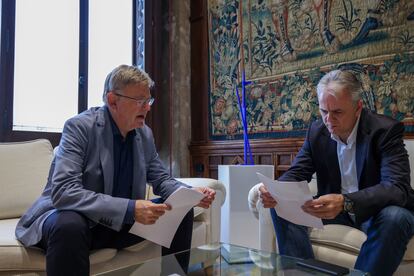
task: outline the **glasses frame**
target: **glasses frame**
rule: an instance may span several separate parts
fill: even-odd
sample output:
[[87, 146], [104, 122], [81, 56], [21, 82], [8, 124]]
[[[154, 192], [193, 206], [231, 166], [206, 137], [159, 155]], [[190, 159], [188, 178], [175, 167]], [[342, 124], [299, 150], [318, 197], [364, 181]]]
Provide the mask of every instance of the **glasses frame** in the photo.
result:
[[120, 93], [116, 91], [113, 91], [111, 92], [117, 96], [129, 99], [136, 101], [137, 105], [142, 108], [146, 106], [147, 105], [152, 106], [155, 100], [155, 98], [151, 97], [147, 99], [143, 100], [121, 94]]

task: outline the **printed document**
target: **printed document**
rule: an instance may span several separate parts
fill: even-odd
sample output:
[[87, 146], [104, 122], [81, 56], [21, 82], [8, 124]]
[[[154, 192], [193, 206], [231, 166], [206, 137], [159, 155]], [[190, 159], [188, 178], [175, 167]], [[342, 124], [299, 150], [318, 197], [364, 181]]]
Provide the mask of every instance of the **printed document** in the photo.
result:
[[313, 199], [307, 181], [295, 182], [284, 182], [271, 179], [259, 173], [257, 173], [258, 178], [265, 186], [277, 203], [275, 208], [277, 215], [295, 224], [318, 228], [323, 228], [322, 220], [303, 211], [301, 207], [306, 201]]
[[180, 223], [189, 210], [199, 203], [204, 198], [204, 194], [186, 187], [181, 186], [170, 195], [164, 203], [169, 204], [172, 208], [171, 210], [167, 211], [160, 217], [158, 219], [155, 224], [150, 225], [146, 225], [136, 222], [135, 222], [129, 232], [136, 235], [168, 248], [170, 248], [171, 243]]

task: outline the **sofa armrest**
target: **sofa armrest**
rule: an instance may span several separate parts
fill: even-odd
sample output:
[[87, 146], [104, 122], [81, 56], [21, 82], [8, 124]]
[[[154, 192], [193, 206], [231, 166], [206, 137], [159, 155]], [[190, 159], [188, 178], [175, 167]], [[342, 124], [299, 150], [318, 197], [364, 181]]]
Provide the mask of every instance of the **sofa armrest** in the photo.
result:
[[259, 232], [260, 250], [271, 252], [277, 251], [277, 244], [274, 230], [269, 208], [264, 208], [262, 202], [260, 198], [260, 193], [259, 188], [263, 183], [259, 183], [252, 187], [249, 192], [248, 197], [248, 201], [249, 209], [252, 213], [259, 221]]
[[207, 243], [215, 243], [219, 242], [220, 238], [221, 216], [221, 207], [224, 202], [226, 194], [226, 190], [223, 184], [219, 181], [214, 179], [206, 178], [177, 178], [177, 180], [182, 182], [193, 187], [208, 187], [214, 189], [216, 193], [215, 199], [212, 204], [211, 207], [204, 211], [202, 215], [200, 216], [207, 226], [209, 230], [207, 232], [207, 238], [206, 236]]

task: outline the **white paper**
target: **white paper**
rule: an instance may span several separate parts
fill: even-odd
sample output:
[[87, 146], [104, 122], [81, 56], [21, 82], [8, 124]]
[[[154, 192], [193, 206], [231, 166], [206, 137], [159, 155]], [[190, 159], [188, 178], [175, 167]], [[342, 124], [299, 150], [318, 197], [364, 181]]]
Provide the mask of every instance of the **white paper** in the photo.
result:
[[186, 187], [181, 186], [170, 195], [164, 203], [169, 204], [172, 208], [170, 211], [166, 211], [165, 214], [158, 218], [155, 224], [150, 225], [146, 225], [136, 222], [135, 222], [129, 232], [136, 235], [168, 248], [170, 248], [171, 243], [180, 223], [189, 210], [200, 202], [204, 198], [204, 194]]
[[258, 178], [265, 186], [272, 196], [277, 202], [275, 208], [277, 215], [295, 224], [318, 228], [323, 228], [322, 220], [303, 211], [301, 207], [306, 201], [313, 199], [307, 181], [295, 182], [284, 182], [271, 179], [259, 173], [257, 173]]

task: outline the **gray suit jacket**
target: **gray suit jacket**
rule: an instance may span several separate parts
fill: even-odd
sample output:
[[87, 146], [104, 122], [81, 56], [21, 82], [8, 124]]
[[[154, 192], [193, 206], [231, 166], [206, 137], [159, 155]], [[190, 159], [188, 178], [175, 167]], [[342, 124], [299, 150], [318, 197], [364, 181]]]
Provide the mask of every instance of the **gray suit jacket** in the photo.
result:
[[[27, 211], [21, 218], [17, 225], [15, 233], [18, 240], [26, 246], [30, 246], [39, 242], [42, 236], [42, 227], [44, 222], [49, 215], [58, 210], [73, 210], [83, 214], [91, 220], [91, 226], [99, 223], [117, 231], [121, 230], [129, 199], [113, 197], [111, 196], [113, 185], [113, 136], [108, 114], [104, 107], [90, 109], [70, 119], [65, 123], [59, 148], [52, 162], [46, 186], [41, 196]], [[134, 168], [133, 172], [132, 199], [145, 199], [146, 183], [152, 184], [154, 193], [165, 199], [181, 185], [188, 186], [171, 178], [161, 162], [155, 148], [152, 132], [149, 127], [145, 126], [136, 130], [135, 141], [133, 145], [134, 150], [133, 163]]]

